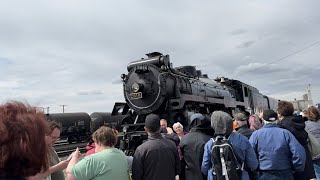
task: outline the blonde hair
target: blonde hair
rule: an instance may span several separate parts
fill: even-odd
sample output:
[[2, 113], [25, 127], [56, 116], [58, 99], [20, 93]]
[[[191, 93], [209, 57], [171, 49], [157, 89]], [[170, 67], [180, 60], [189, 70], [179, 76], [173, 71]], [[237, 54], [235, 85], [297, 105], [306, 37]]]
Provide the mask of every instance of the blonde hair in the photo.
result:
[[98, 144], [100, 144], [106, 146], [112, 147], [116, 145], [117, 141], [117, 137], [114, 131], [110, 127], [102, 126], [94, 132], [92, 136], [93, 140]]
[[313, 121], [318, 121], [319, 117], [320, 119], [320, 114], [317, 108], [313, 106], [311, 106], [307, 109], [307, 113], [306, 114], [308, 118], [308, 120]]

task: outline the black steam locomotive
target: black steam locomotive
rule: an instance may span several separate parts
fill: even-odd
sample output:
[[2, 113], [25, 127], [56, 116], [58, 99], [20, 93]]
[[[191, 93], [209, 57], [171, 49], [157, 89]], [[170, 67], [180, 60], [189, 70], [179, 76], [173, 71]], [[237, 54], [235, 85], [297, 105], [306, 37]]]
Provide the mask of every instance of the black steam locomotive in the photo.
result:
[[[126, 103], [129, 108], [127, 115], [121, 123], [124, 128], [125, 132], [138, 132], [143, 131], [143, 125], [145, 116], [151, 113], [157, 114], [162, 118], [166, 118], [171, 125], [176, 122], [180, 122], [184, 127], [188, 128], [189, 122], [189, 117], [194, 113], [198, 112], [204, 114], [209, 114], [216, 110], [222, 110], [232, 114], [238, 111], [248, 111], [252, 113], [266, 109], [276, 109], [279, 100], [269, 97], [259, 93], [258, 89], [239, 81], [226, 78], [209, 79], [207, 75], [198, 70], [193, 66], [184, 66], [174, 68], [170, 62], [169, 55], [164, 55], [154, 51], [153, 53], [147, 54], [147, 58], [131, 62], [127, 67], [128, 73], [120, 75], [123, 81], [123, 90]], [[128, 136], [129, 140], [125, 140], [130, 143], [130, 136]], [[128, 149], [126, 146], [122, 148]]]
[[[180, 122], [188, 126], [188, 118], [192, 113], [199, 112], [207, 115], [215, 110], [223, 110], [232, 113], [232, 111], [248, 111], [251, 113], [264, 109], [275, 109], [279, 100], [263, 95], [255, 88], [239, 81], [221, 77], [213, 80], [208, 78], [207, 74], [203, 74], [193, 66], [185, 66], [173, 68], [169, 60], [169, 55], [163, 55], [160, 53], [155, 52], [147, 54], [148, 58], [132, 62], [127, 67], [128, 71], [128, 75], [122, 74], [124, 97], [129, 107], [133, 110], [135, 115], [139, 116], [143, 116], [151, 113], [155, 113], [167, 118], [173, 122]], [[143, 119], [136, 118], [136, 123], [143, 122]]]
[[[168, 124], [171, 125], [176, 122], [180, 122], [187, 130], [190, 123], [188, 118], [195, 113], [209, 114], [216, 110], [222, 110], [232, 114], [239, 111], [248, 111], [252, 113], [268, 109], [277, 109], [278, 100], [269, 97], [262, 94], [255, 88], [240, 81], [221, 77], [214, 79], [209, 79], [207, 75], [198, 70], [193, 66], [173, 67], [169, 59], [169, 55], [164, 55], [155, 51], [154, 53], [147, 54], [147, 58], [131, 62], [127, 67], [128, 73], [120, 75], [123, 81], [124, 103], [116, 102], [111, 113], [94, 113], [89, 116], [83, 114], [83, 122], [79, 123], [77, 118], [71, 118], [63, 131], [70, 141], [78, 141], [88, 136], [98, 128], [103, 125], [107, 125], [116, 128], [120, 133], [121, 139], [118, 145], [129, 155], [134, 153], [135, 148], [143, 142], [147, 137], [144, 131], [144, 119], [147, 114], [154, 113], [168, 120]], [[65, 113], [56, 116], [56, 120], [58, 116], [69, 116]], [[67, 122], [60, 121], [63, 124]]]

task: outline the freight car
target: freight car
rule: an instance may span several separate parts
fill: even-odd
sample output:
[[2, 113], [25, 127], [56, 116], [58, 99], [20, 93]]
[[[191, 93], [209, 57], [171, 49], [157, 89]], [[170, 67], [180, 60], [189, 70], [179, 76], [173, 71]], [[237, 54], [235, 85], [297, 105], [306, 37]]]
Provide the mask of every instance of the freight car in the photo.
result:
[[93, 132], [103, 125], [117, 129], [118, 131], [122, 131], [122, 130], [121, 126], [123, 122], [133, 123], [129, 112], [129, 108], [126, 103], [120, 102], [116, 102], [113, 109], [111, 113], [103, 112], [95, 112], [90, 115], [91, 119], [91, 132]]
[[58, 113], [48, 114], [46, 115], [48, 120], [54, 120], [61, 124], [62, 129], [61, 130], [60, 138], [65, 139], [70, 143], [75, 142], [77, 142], [88, 141], [91, 134], [90, 128], [91, 124], [91, 119], [90, 117], [87, 113], [81, 112], [77, 113]]

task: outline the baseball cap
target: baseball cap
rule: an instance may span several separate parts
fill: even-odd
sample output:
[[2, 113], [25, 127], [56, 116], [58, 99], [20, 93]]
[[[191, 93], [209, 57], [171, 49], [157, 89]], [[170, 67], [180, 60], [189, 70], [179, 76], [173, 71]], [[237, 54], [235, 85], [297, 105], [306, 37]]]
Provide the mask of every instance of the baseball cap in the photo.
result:
[[160, 119], [158, 115], [154, 114], [148, 114], [150, 115], [146, 116], [145, 122], [145, 126], [146, 128], [159, 129], [160, 127]]
[[275, 111], [268, 109], [270, 110], [267, 110], [263, 111], [263, 119], [267, 121], [276, 121], [278, 117], [277, 118], [277, 113]]

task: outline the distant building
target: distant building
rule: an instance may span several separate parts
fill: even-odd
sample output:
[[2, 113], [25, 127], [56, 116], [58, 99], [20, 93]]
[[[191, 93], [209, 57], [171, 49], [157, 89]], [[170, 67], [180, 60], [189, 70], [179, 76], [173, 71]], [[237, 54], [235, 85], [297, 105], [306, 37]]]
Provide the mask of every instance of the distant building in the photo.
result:
[[311, 88], [310, 84], [309, 84], [306, 89], [306, 94], [303, 94], [302, 96], [302, 100], [297, 100], [295, 97], [294, 101], [291, 101], [291, 104], [292, 102], [295, 110], [296, 111], [305, 110], [309, 107], [313, 105], [313, 103], [311, 95]]
[[301, 110], [305, 110], [310, 106], [313, 104], [312, 100], [307, 100], [309, 99], [305, 100], [296, 100], [296, 99], [293, 101], [290, 102], [293, 104], [295, 110], [297, 111]]

